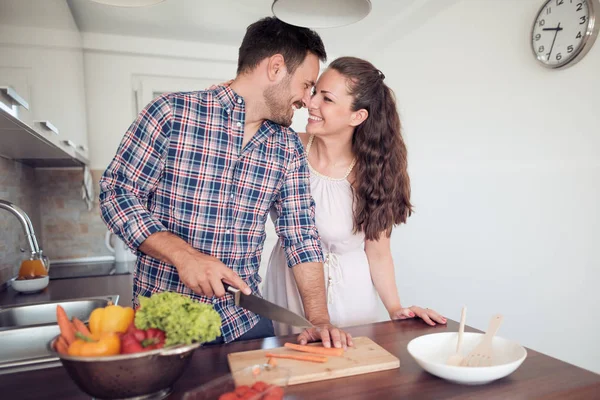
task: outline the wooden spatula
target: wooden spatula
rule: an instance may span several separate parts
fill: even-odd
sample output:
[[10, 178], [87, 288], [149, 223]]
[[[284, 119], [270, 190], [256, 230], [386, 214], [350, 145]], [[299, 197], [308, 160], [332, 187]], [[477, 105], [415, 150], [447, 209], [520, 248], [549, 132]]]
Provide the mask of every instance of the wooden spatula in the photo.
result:
[[497, 332], [503, 320], [503, 316], [499, 314], [492, 316], [488, 329], [480, 343], [476, 346], [474, 350], [466, 356], [460, 365], [463, 366], [475, 367], [484, 366], [490, 366], [492, 358], [492, 341], [494, 336]]
[[463, 357], [461, 353], [460, 354], [460, 349], [462, 342], [466, 317], [466, 306], [463, 306], [461, 313], [460, 325], [459, 326], [457, 345], [455, 354], [450, 356], [447, 361], [447, 365], [460, 366], [461, 362], [463, 361]]

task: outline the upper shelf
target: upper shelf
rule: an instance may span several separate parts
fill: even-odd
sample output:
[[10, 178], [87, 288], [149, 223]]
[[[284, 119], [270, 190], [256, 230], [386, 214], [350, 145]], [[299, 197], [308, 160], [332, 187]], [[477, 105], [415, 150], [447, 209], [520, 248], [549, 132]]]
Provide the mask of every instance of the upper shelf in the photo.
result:
[[65, 141], [64, 148], [59, 147], [47, 139], [40, 133], [11, 114], [0, 106], [0, 156], [15, 160], [33, 167], [73, 167], [86, 165], [90, 162], [80, 153], [76, 149], [70, 141]]

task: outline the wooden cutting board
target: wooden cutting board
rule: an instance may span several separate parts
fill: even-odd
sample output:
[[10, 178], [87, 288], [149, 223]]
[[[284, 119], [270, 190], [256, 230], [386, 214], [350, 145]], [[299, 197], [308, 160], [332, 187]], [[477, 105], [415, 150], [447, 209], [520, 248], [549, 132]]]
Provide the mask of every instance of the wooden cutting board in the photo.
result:
[[[324, 363], [318, 363], [285, 359], [277, 359], [277, 365], [287, 368], [291, 371], [288, 384], [291, 385], [330, 379], [399, 368], [400, 360], [367, 337], [353, 338], [354, 347], [348, 348], [343, 357], [328, 357], [328, 361]], [[233, 353], [228, 354], [228, 363], [236, 384], [244, 384], [245, 375], [236, 371], [258, 364], [263, 364], [267, 363], [266, 353], [303, 354], [308, 354], [281, 347], [277, 348]], [[321, 343], [311, 345], [321, 346]]]

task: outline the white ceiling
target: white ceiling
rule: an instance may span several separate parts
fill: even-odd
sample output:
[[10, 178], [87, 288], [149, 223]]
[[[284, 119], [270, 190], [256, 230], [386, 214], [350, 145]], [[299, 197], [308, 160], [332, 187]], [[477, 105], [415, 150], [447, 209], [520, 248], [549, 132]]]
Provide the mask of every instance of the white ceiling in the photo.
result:
[[[154, 6], [139, 8], [127, 8], [106, 6], [87, 0], [66, 0], [70, 8], [79, 29], [83, 32], [90, 32], [204, 42], [239, 46], [247, 26], [262, 17], [272, 15], [271, 8], [272, 0], [168, 0]], [[382, 40], [387, 42], [395, 40], [412, 30], [415, 26], [423, 23], [439, 9], [455, 1], [449, 0], [372, 0], [372, 13], [360, 22], [344, 27], [318, 30], [329, 49], [334, 49], [336, 53], [352, 54], [359, 53], [361, 48], [370, 47]]]
[[[65, 29], [77, 31], [200, 42], [239, 46], [248, 25], [263, 17], [272, 15], [271, 8], [272, 0], [168, 0], [153, 6], [137, 8], [114, 7], [87, 0], [0, 0], [0, 24], [14, 25], [52, 29]], [[330, 56], [343, 55], [361, 55], [372, 50], [385, 48], [404, 37], [441, 11], [460, 0], [372, 0], [372, 11], [366, 18], [352, 25], [337, 28], [317, 30], [323, 39]]]

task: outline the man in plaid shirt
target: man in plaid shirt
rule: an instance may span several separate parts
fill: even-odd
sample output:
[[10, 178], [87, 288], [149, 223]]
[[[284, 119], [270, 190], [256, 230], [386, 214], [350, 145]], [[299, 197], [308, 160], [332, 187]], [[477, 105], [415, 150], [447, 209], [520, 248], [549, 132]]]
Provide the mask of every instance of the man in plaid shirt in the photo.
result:
[[301, 333], [297, 340], [303, 344], [320, 338], [325, 346], [345, 347], [352, 344], [350, 337], [330, 324], [326, 303], [322, 253], [314, 219], [314, 203], [310, 194], [309, 174], [301, 141], [289, 127], [295, 110], [308, 104], [319, 70], [319, 60], [325, 61], [326, 53], [320, 37], [311, 30], [286, 24], [275, 18], [265, 18], [249, 26], [240, 48], [237, 75], [230, 85], [203, 91], [165, 94], [152, 101], [139, 115], [124, 136], [115, 156], [102, 177], [100, 199], [102, 217], [110, 230], [122, 238], [139, 255], [134, 276], [134, 298], [164, 291], [175, 291], [212, 305], [222, 316], [222, 341], [229, 342], [273, 335], [272, 321], [235, 306], [232, 295], [225, 293], [223, 281], [247, 293], [258, 292], [260, 259], [265, 237], [265, 225], [271, 208], [277, 212], [276, 231], [281, 238], [303, 300], [306, 317], [316, 326]]

